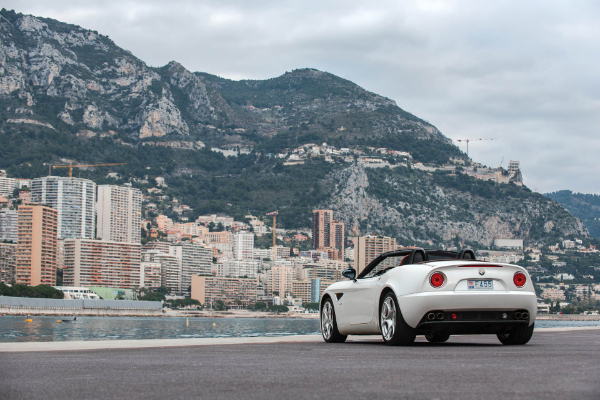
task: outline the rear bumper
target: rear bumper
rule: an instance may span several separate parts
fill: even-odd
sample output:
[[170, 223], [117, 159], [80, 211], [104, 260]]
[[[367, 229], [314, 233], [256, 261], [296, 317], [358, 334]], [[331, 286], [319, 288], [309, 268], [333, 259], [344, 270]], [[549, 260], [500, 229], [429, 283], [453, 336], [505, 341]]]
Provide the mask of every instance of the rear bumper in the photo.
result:
[[[407, 324], [416, 329], [426, 313], [433, 310], [449, 311], [504, 311], [527, 310], [529, 314], [529, 325], [534, 322], [537, 311], [537, 300], [535, 293], [522, 291], [484, 292], [457, 292], [444, 291], [440, 292], [426, 292], [416, 293], [399, 297], [398, 300], [403, 317]], [[469, 322], [463, 321], [443, 321], [439, 324], [477, 324], [485, 322], [473, 321]], [[501, 324], [513, 323], [517, 321], [497, 321]]]
[[527, 326], [529, 321], [461, 321], [457, 322], [449, 321], [441, 321], [439, 322], [422, 322], [417, 327], [417, 334], [421, 335], [434, 334], [442, 334], [455, 335], [459, 334], [463, 335], [468, 334], [489, 334], [508, 333], [520, 326]]

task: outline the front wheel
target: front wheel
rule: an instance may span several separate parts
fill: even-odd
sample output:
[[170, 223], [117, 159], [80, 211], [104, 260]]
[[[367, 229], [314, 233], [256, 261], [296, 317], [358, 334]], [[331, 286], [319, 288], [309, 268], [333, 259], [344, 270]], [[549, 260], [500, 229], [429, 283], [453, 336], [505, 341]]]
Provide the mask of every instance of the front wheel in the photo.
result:
[[328, 298], [323, 305], [321, 312], [321, 329], [322, 335], [324, 339], [327, 343], [343, 343], [347, 339], [347, 335], [341, 335], [338, 330], [335, 312], [331, 298]]
[[396, 297], [391, 291], [385, 295], [381, 306], [380, 319], [380, 325], [384, 342], [388, 345], [396, 345], [407, 346], [412, 344], [416, 337], [416, 331], [405, 322], [400, 311]]
[[533, 334], [535, 323], [530, 326], [525, 326], [516, 328], [512, 331], [506, 334], [497, 334], [499, 341], [504, 345], [523, 345], [529, 342]]

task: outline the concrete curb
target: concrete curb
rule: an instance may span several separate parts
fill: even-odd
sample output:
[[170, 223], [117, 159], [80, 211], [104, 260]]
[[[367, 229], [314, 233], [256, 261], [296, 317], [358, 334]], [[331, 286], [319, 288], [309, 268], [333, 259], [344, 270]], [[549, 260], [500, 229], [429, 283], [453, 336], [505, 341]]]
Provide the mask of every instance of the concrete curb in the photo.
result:
[[[291, 335], [290, 336], [262, 337], [204, 338], [180, 339], [161, 339], [127, 340], [85, 341], [30, 342], [20, 342], [0, 343], [0, 352], [25, 352], [93, 350], [147, 348], [170, 347], [200, 346], [221, 345], [258, 344], [281, 343], [303, 343], [312, 342], [317, 343], [322, 342], [322, 337], [318, 335]], [[600, 326], [583, 327], [537, 328], [535, 333], [545, 333], [590, 330], [600, 330]], [[350, 337], [348, 341], [382, 341], [380, 336], [371, 335]]]

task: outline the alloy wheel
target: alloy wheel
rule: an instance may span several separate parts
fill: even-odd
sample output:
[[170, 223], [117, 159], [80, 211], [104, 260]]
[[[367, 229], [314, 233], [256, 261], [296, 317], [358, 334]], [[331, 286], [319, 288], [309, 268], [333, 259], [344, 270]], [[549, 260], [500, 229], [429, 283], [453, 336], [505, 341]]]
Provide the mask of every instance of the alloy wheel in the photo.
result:
[[333, 320], [332, 305], [328, 300], [324, 305], [322, 310], [321, 321], [321, 328], [323, 336], [327, 340], [331, 338], [333, 331]]
[[390, 341], [393, 337], [396, 329], [396, 308], [395, 303], [392, 297], [388, 296], [385, 300], [382, 306], [381, 312], [380, 323], [383, 337], [386, 341]]

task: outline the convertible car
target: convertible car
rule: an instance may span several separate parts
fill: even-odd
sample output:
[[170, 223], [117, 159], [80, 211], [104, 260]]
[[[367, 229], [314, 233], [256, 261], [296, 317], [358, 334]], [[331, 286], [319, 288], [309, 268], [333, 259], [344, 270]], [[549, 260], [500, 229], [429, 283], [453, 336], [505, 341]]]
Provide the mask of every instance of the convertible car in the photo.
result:
[[334, 283], [325, 290], [320, 303], [321, 330], [324, 340], [329, 343], [343, 343], [349, 335], [366, 335], [381, 334], [385, 343], [389, 345], [411, 345], [417, 335], [424, 335], [429, 342], [438, 343], [447, 341], [451, 335], [478, 334], [496, 334], [501, 343], [507, 345], [524, 345], [532, 338], [537, 308], [537, 302], [533, 284], [526, 270], [516, 265], [478, 261], [472, 250], [464, 250], [459, 253], [439, 250], [407, 249], [384, 253], [371, 262], [358, 276], [352, 267], [342, 273], [348, 280]]

